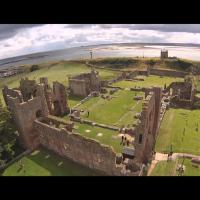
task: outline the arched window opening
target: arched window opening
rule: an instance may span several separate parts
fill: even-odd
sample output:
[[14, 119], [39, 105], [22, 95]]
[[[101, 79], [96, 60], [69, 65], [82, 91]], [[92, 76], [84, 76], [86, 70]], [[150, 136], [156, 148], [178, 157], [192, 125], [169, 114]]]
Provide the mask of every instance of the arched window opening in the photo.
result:
[[142, 142], [142, 139], [143, 137], [141, 133], [139, 136], [139, 144], [143, 143]]
[[42, 112], [43, 111], [40, 110], [36, 111], [36, 118], [42, 117]]

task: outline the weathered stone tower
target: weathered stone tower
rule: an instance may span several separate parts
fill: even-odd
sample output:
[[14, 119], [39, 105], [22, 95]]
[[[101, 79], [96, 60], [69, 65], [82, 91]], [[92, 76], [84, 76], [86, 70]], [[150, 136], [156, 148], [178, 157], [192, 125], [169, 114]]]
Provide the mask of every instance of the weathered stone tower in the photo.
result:
[[38, 133], [34, 130], [33, 125], [34, 121], [38, 118], [48, 116], [49, 114], [58, 115], [63, 115], [68, 111], [67, 100], [66, 88], [61, 84], [57, 82], [53, 82], [53, 92], [48, 83], [48, 78], [40, 78], [40, 84], [37, 84], [35, 80], [30, 80], [26, 79], [21, 79], [19, 89], [9, 89], [8, 87], [4, 87], [2, 90], [5, 102], [18, 128], [21, 137], [20, 138], [22, 143], [25, 148], [34, 149], [39, 143]]
[[41, 79], [40, 77], [40, 83], [44, 84], [44, 88], [45, 96], [47, 104], [49, 111], [50, 114], [53, 115], [60, 116], [65, 114], [69, 112], [69, 108], [67, 102], [67, 98], [66, 87], [60, 83], [56, 81], [57, 82], [53, 82], [53, 90], [48, 83], [48, 79], [46, 77], [42, 77]]
[[161, 52], [161, 56], [160, 57], [161, 59], [165, 59], [168, 58], [168, 50], [164, 49], [162, 49]]
[[49, 114], [47, 105], [45, 99], [43, 86], [41, 85], [37, 85], [34, 97], [30, 97], [28, 100], [26, 94], [23, 98], [21, 91], [9, 89], [6, 87], [4, 87], [3, 92], [6, 104], [7, 104], [8, 108], [9, 109], [16, 124], [21, 137], [20, 136], [21, 142], [25, 148], [27, 148], [31, 149], [35, 147], [39, 144], [38, 136], [36, 132], [33, 129], [33, 123], [34, 121], [37, 117], [46, 116]]

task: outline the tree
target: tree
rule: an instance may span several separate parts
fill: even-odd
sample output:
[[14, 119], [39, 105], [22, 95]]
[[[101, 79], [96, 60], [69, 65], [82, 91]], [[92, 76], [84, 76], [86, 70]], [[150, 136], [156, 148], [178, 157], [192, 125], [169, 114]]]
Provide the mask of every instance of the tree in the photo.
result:
[[17, 144], [18, 137], [16, 134], [16, 128], [11, 116], [9, 112], [6, 107], [4, 107], [0, 99], [0, 164], [4, 163], [12, 159], [15, 154], [16, 149], [19, 149], [18, 142]]

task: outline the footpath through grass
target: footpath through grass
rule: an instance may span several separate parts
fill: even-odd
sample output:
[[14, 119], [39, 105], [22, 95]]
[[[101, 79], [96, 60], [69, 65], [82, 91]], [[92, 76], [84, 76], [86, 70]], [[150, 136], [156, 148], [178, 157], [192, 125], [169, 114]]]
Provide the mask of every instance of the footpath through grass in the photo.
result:
[[[96, 172], [90, 169], [73, 162], [69, 160], [63, 158], [47, 150], [42, 149], [34, 152], [30, 155], [24, 157], [19, 161], [16, 162], [10, 166], [3, 172], [3, 176], [95, 176], [102, 175], [98, 172]], [[21, 170], [20, 168], [20, 161], [24, 166]]]
[[156, 151], [159, 152], [169, 152], [170, 148], [171, 144], [173, 152], [188, 153], [196, 155], [200, 155], [200, 110], [194, 110], [178, 109], [170, 108], [166, 113], [162, 122], [156, 143]]
[[182, 158], [180, 158], [175, 161], [161, 161], [156, 165], [151, 174], [151, 176], [179, 176], [178, 171], [176, 171], [178, 164], [182, 164], [182, 161], [185, 168], [185, 170], [182, 176], [200, 176], [200, 166], [196, 165], [194, 166], [191, 161], [190, 159], [186, 159], [185, 158], [184, 163]]

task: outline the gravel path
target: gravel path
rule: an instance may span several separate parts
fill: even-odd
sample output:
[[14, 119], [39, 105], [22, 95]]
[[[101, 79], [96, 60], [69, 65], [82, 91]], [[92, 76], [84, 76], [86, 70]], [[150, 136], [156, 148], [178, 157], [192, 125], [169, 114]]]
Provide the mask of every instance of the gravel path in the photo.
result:
[[[157, 152], [155, 155], [154, 161], [153, 159], [152, 162], [148, 170], [147, 176], [151, 176], [150, 175], [152, 172], [157, 163], [161, 161], [167, 161], [168, 155], [169, 154], [165, 154]], [[195, 158], [199, 158], [200, 160], [200, 156], [195, 155], [191, 154], [183, 153], [173, 153], [172, 157], [171, 155], [171, 160], [175, 160], [180, 157], [191, 158], [189, 159]]]

